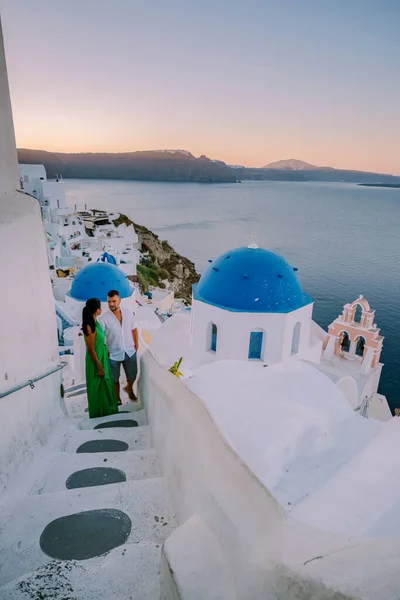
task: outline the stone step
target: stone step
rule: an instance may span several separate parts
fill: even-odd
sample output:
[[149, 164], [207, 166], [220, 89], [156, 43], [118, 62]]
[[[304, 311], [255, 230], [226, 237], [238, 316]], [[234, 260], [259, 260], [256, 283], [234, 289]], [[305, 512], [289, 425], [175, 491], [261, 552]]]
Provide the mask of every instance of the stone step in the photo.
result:
[[151, 448], [150, 433], [150, 429], [148, 425], [132, 428], [120, 428], [98, 429], [84, 430], [70, 429], [65, 433], [63, 438], [58, 440], [57, 449], [53, 445], [53, 450], [59, 450], [63, 452], [75, 453], [80, 446], [88, 441], [103, 440], [118, 440], [128, 444], [126, 451], [146, 450]]
[[49, 560], [39, 568], [24, 575], [19, 579], [15, 579], [0, 589], [0, 600], [21, 600], [47, 598], [54, 600], [109, 600], [113, 597], [117, 600], [160, 600], [160, 561], [161, 545], [148, 542], [132, 543], [128, 540], [126, 544], [115, 549], [105, 556], [87, 560], [83, 562]]
[[[39, 543], [44, 529], [56, 519], [87, 511], [101, 511], [101, 518], [107, 517], [105, 509], [113, 511], [113, 520], [119, 527], [112, 526], [112, 535], [116, 535], [116, 531], [130, 519], [131, 527], [128, 538], [122, 542], [123, 545], [141, 542], [150, 542], [161, 546], [175, 527], [175, 517], [170, 504], [166, 484], [163, 478], [158, 477], [103, 486], [74, 489], [52, 494], [33, 495], [14, 498], [12, 502], [0, 504], [2, 518], [0, 524], [0, 587], [15, 579], [48, 563], [50, 559], [43, 551]], [[64, 535], [61, 529], [51, 533], [55, 544], [64, 549], [78, 548], [81, 553], [87, 546], [94, 557], [98, 551], [102, 555], [107, 552], [121, 556], [122, 550], [121, 546], [111, 550], [102, 546], [95, 539], [98, 533], [107, 530], [107, 526], [96, 524], [94, 537], [91, 529], [80, 525], [77, 529], [80, 537], [63, 541], [63, 535], [71, 536], [73, 529], [69, 523], [60, 526], [64, 528]], [[84, 556], [85, 560], [81, 563], [85, 568], [87, 556]], [[94, 518], [99, 519], [99, 513], [95, 512]], [[84, 517], [93, 517], [93, 513]]]
[[[88, 412], [88, 405], [85, 385], [80, 384], [79, 386], [73, 386], [65, 392], [64, 401], [68, 414], [70, 417], [78, 419], [87, 416]], [[143, 409], [139, 402], [134, 402], [130, 401], [127, 394], [121, 389], [121, 398], [123, 403], [119, 408], [120, 411], [134, 412]]]
[[90, 419], [86, 417], [81, 420], [77, 423], [77, 429], [88, 430], [99, 428], [100, 429], [102, 424], [115, 423], [116, 427], [119, 427], [119, 422], [123, 428], [124, 427], [124, 423], [129, 426], [129, 422], [135, 421], [140, 426], [147, 425], [145, 411], [142, 409], [133, 413], [132, 411], [122, 412], [117, 414], [104, 417], [94, 418]]
[[[32, 494], [45, 494], [65, 491], [68, 478], [75, 473], [89, 469], [97, 469], [96, 473], [92, 472], [78, 475], [79, 478], [83, 477], [82, 483], [96, 479], [101, 475], [100, 482], [109, 476], [119, 475], [113, 471], [104, 472], [105, 469], [117, 470], [122, 473], [127, 481], [158, 477], [161, 475], [155, 451], [151, 450], [104, 453], [61, 453], [48, 455], [34, 465], [35, 469], [31, 469], [34, 473], [34, 477], [25, 493]], [[73, 485], [74, 481], [69, 480], [68, 486]], [[99, 474], [99, 467], [104, 471]]]

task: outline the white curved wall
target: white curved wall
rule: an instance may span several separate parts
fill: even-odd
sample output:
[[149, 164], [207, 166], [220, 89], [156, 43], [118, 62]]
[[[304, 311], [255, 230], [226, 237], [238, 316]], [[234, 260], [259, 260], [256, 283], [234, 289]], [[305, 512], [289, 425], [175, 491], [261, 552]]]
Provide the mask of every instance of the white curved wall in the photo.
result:
[[[192, 301], [192, 333], [193, 345], [198, 351], [208, 355], [208, 360], [215, 358], [219, 360], [248, 360], [250, 332], [261, 330], [265, 332], [263, 344], [263, 355], [261, 359], [265, 364], [273, 364], [291, 357], [302, 358], [308, 358], [310, 351], [310, 332], [312, 316], [312, 304], [287, 314], [273, 313], [247, 313], [224, 310], [197, 300]], [[210, 349], [210, 323], [215, 323], [218, 329], [217, 348], [215, 354]], [[301, 326], [298, 347], [298, 352], [292, 355], [292, 343], [295, 327], [298, 322]]]
[[[181, 382], [159, 365], [155, 358], [148, 351], [141, 357], [140, 397], [146, 408], [154, 446], [159, 456], [162, 471], [167, 480], [179, 526], [183, 525], [194, 515], [212, 532], [225, 560], [235, 593], [231, 600], [259, 600], [264, 597], [273, 600], [391, 600], [398, 597], [400, 582], [397, 557], [400, 550], [400, 540], [363, 539], [332, 534], [314, 529], [287, 516], [267, 490], [251, 472], [219, 432], [201, 400]], [[175, 556], [176, 562], [169, 565], [176, 579], [185, 567], [184, 548], [177, 554], [169, 555], [170, 562]], [[179, 598], [169, 590], [162, 590], [162, 598]], [[188, 600], [207, 596], [181, 595], [180, 600]], [[195, 572], [196, 564], [191, 564], [194, 578], [199, 582], [199, 573]], [[199, 571], [204, 574], [204, 549]], [[210, 589], [214, 582], [210, 579], [205, 582]], [[191, 543], [201, 543], [198, 538], [194, 538]]]

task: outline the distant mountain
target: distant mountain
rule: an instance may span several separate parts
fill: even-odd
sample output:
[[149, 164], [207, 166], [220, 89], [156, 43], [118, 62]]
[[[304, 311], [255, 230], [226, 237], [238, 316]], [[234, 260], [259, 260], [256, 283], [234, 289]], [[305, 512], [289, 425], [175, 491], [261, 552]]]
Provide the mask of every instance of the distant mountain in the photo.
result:
[[261, 168], [266, 169], [289, 170], [293, 171], [314, 170], [335, 170], [331, 167], [319, 167], [300, 160], [294, 159], [287, 159], [270, 163]]
[[187, 150], [174, 150], [174, 149], [120, 153], [59, 153], [28, 149], [18, 149], [19, 163], [43, 164], [49, 176], [60, 175], [66, 178], [101, 179], [115, 179], [149, 181], [216, 183], [231, 183], [241, 180], [298, 181], [308, 181], [383, 184], [400, 185], [400, 178], [389, 175], [337, 169], [330, 167], [318, 167], [302, 161], [292, 159], [271, 163], [263, 168], [246, 168], [239, 165], [229, 165], [219, 160], [211, 160], [204, 155], [196, 157]]
[[18, 155], [19, 163], [38, 164], [44, 164], [47, 174], [52, 175], [60, 174], [65, 178], [113, 179], [152, 181], [198, 182], [205, 183], [219, 183], [236, 182], [237, 178], [236, 173], [222, 161], [214, 162], [203, 155], [197, 158], [185, 150], [162, 150], [119, 153], [62, 153], [28, 149], [18, 149]]

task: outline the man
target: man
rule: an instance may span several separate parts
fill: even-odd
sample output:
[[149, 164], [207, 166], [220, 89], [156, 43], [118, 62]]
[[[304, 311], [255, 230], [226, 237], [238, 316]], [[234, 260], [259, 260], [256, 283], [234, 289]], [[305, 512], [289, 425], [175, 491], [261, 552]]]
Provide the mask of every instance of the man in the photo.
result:
[[119, 383], [121, 362], [123, 366], [127, 380], [127, 384], [124, 389], [132, 401], [138, 401], [133, 391], [133, 384], [137, 376], [137, 352], [139, 344], [137, 324], [134, 314], [126, 309], [120, 307], [121, 299], [118, 290], [110, 290], [107, 299], [109, 310], [105, 312], [99, 317], [99, 321], [105, 332], [107, 345], [109, 352], [109, 360], [112, 372], [115, 390], [119, 405], [122, 404], [120, 397], [120, 385]]

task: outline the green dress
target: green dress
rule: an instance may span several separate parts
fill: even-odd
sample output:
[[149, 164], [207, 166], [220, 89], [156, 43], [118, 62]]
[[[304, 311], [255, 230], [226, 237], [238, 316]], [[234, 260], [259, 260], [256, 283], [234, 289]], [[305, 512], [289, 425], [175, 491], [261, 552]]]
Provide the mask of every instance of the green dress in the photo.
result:
[[89, 413], [90, 418], [100, 417], [114, 414], [118, 412], [118, 403], [115, 391], [109, 363], [108, 352], [105, 340], [105, 334], [100, 324], [96, 321], [95, 351], [99, 361], [103, 368], [105, 373], [104, 377], [99, 377], [97, 367], [93, 362], [88, 352], [86, 350], [86, 378], [87, 394]]

